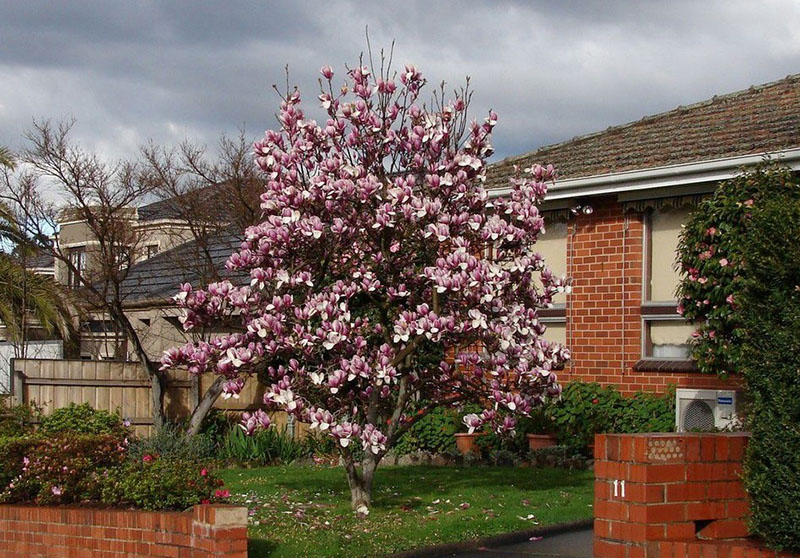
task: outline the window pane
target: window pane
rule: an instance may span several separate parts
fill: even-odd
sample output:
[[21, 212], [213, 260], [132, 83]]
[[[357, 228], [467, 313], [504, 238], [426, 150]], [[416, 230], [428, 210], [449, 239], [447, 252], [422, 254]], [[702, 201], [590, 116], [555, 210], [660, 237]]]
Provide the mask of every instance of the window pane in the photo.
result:
[[[532, 250], [535, 253], [539, 253], [544, 257], [546, 264], [555, 276], [567, 275], [567, 222], [554, 222], [546, 221], [546, 233], [539, 236]], [[553, 304], [566, 302], [566, 294], [559, 294], [553, 298]], [[537, 277], [537, 284], [541, 284]]]
[[648, 346], [649, 350], [646, 356], [658, 358], [673, 359], [688, 359], [690, 355], [690, 342], [694, 327], [681, 321], [668, 321], [653, 321], [647, 322]]
[[680, 275], [675, 268], [676, 254], [679, 236], [682, 226], [688, 219], [688, 215], [692, 208], [688, 206], [680, 208], [665, 207], [652, 213], [650, 221], [650, 247], [649, 254], [650, 258], [649, 275], [649, 301], [669, 301], [675, 299], [675, 291], [679, 282]]
[[566, 345], [566, 322], [563, 321], [559, 322], [546, 322], [547, 329], [543, 337], [544, 339], [564, 345]]

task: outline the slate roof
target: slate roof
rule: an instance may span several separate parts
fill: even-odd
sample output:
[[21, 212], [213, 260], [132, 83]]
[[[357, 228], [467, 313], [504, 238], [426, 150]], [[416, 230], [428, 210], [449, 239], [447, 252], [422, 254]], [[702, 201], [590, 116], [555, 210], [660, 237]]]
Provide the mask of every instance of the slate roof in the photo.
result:
[[555, 165], [559, 179], [576, 178], [768, 152], [800, 147], [800, 73], [779, 80], [676, 109], [560, 143], [543, 147], [530, 153], [505, 159], [488, 167], [486, 186], [490, 188], [507, 186], [515, 164], [524, 167], [534, 163]]
[[[133, 266], [122, 285], [122, 297], [127, 304], [146, 301], [161, 301], [169, 299], [177, 293], [181, 284], [188, 282], [196, 286], [203, 280], [196, 264], [198, 247], [196, 241], [190, 241], [158, 254]], [[232, 274], [226, 270], [225, 263], [231, 254], [240, 247], [242, 234], [230, 231], [211, 238], [209, 248], [213, 262], [221, 277], [240, 283], [246, 280], [246, 276], [241, 274]]]
[[26, 267], [30, 269], [46, 269], [54, 267], [55, 259], [52, 254], [44, 253], [39, 254], [29, 258], [26, 262]]

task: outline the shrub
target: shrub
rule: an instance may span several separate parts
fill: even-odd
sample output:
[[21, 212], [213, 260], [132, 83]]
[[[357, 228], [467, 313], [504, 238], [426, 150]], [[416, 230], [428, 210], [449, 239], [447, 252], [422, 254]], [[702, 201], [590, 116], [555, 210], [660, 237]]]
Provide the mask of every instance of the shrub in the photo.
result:
[[87, 403], [79, 404], [71, 403], [67, 406], [56, 410], [50, 415], [43, 419], [40, 429], [43, 434], [53, 434], [67, 432], [90, 434], [106, 434], [114, 436], [124, 436], [130, 433], [119, 413], [112, 413], [102, 410], [95, 410]]
[[206, 468], [195, 463], [171, 459], [163, 459], [145, 455], [141, 461], [128, 461], [124, 466], [109, 470], [106, 474], [96, 475], [98, 485], [102, 488], [100, 498], [103, 503], [116, 506], [131, 506], [141, 509], [154, 510], [167, 509], [182, 510], [199, 503], [208, 503], [226, 498], [229, 494], [221, 488], [223, 483]]
[[157, 430], [155, 434], [149, 437], [134, 440], [130, 445], [129, 456], [133, 461], [141, 461], [145, 455], [156, 455], [166, 459], [172, 459], [181, 461], [196, 462], [209, 460], [214, 458], [216, 453], [216, 441], [210, 434], [202, 433], [189, 437], [180, 427], [173, 425], [166, 425]]
[[454, 434], [462, 429], [461, 414], [457, 409], [450, 407], [438, 407], [414, 424], [398, 441], [394, 449], [400, 455], [422, 451], [432, 453], [445, 453], [454, 451], [456, 447]]
[[24, 405], [19, 405], [12, 402], [10, 398], [0, 397], [0, 439], [10, 437], [19, 437], [33, 432], [34, 424], [41, 416], [41, 411], [34, 406]]
[[612, 386], [602, 386], [598, 384], [573, 381], [565, 386], [560, 401], [547, 408], [547, 413], [552, 417], [561, 443], [576, 448], [584, 448], [593, 443], [594, 435], [600, 433], [666, 432], [674, 430], [674, 391], [671, 390], [662, 395], [640, 392], [631, 397], [624, 397]]
[[750, 232], [743, 241], [746, 274], [741, 303], [741, 367], [751, 404], [747, 418], [748, 426], [752, 433], [745, 462], [745, 486], [750, 496], [751, 530], [762, 537], [774, 549], [800, 552], [800, 373], [800, 247], [797, 240], [800, 236], [800, 188], [796, 182], [788, 182], [753, 209]]
[[765, 163], [721, 184], [712, 196], [702, 202], [692, 214], [682, 233], [678, 249], [680, 269], [684, 275], [678, 289], [679, 311], [698, 327], [691, 354], [701, 372], [726, 375], [739, 369], [739, 353], [745, 341], [739, 310], [743, 307], [740, 299], [748, 272], [746, 262], [748, 251], [744, 244], [749, 237], [762, 235], [766, 239], [772, 239], [769, 230], [753, 228], [753, 216], [766, 201], [775, 200], [788, 206], [800, 204], [800, 192], [790, 170]]
[[96, 499], [97, 492], [95, 473], [120, 465], [126, 457], [126, 448], [119, 438], [107, 434], [97, 435], [64, 433], [51, 437], [26, 437], [9, 440], [4, 445], [1, 460], [4, 482], [0, 498], [1, 502], [35, 502], [41, 504], [63, 504]]

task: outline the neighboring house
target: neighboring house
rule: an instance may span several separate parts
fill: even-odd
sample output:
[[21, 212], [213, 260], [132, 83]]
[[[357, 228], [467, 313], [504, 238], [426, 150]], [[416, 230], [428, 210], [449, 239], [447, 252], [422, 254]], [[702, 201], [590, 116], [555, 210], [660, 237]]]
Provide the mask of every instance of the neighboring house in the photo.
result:
[[549, 327], [546, 336], [571, 348], [573, 360], [561, 377], [617, 385], [625, 394], [640, 390], [663, 390], [671, 383], [679, 387], [716, 388], [727, 384], [716, 377], [698, 374], [688, 355], [692, 328], [677, 315], [675, 293], [680, 277], [674, 265], [679, 233], [693, 207], [721, 182], [739, 173], [742, 166], [757, 163], [767, 155], [796, 170], [800, 168], [800, 75], [722, 96], [550, 146], [490, 166], [487, 181], [491, 196], [501, 196], [508, 191], [508, 179], [515, 165], [524, 168], [534, 163], [555, 165], [559, 176], [542, 208], [547, 228], [536, 247], [554, 271], [573, 278], [573, 290], [542, 314]]
[[[178, 217], [167, 201], [161, 201], [137, 208], [131, 208], [128, 216], [137, 241], [135, 253], [131, 254], [134, 266], [174, 247], [183, 245], [192, 240], [193, 236], [189, 226]], [[59, 231], [54, 240], [69, 257], [78, 273], [74, 273], [64, 262], [43, 256], [27, 266], [39, 273], [52, 275], [59, 283], [73, 289], [80, 288], [80, 276], [90, 276], [93, 258], [99, 243], [85, 222], [66, 211], [59, 225]], [[125, 339], [117, 333], [112, 322], [101, 315], [89, 314], [81, 325], [78, 353], [69, 356], [90, 360], [126, 360], [129, 356]]]

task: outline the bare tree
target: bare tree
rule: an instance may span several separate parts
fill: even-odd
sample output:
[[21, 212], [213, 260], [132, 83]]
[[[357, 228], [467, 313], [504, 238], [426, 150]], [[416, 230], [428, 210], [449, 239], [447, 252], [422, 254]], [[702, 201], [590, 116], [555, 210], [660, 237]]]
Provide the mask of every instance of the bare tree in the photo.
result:
[[[16, 181], [7, 181], [2, 195], [5, 202], [22, 215], [21, 222], [29, 236], [42, 239], [54, 235], [54, 241], [42, 245], [68, 273], [70, 286], [78, 290], [87, 310], [107, 315], [127, 342], [138, 360], [144, 365], [151, 380], [154, 424], [159, 427], [165, 423], [163, 403], [165, 379], [158, 362], [151, 360], [125, 310], [122, 286], [143, 247], [141, 235], [137, 231], [135, 209], [151, 191], [152, 185], [138, 179], [138, 165], [133, 162], [108, 163], [70, 141], [69, 134], [75, 121], [54, 124], [49, 121], [36, 121], [26, 136], [31, 146], [21, 154], [21, 161], [29, 170]], [[59, 238], [60, 225], [66, 220], [82, 221], [90, 239], [90, 248], [78, 258]], [[53, 197], [63, 199], [64, 207], [58, 207]]]
[[[106, 316], [127, 344], [130, 352], [144, 365], [151, 380], [154, 424], [158, 427], [165, 423], [164, 395], [168, 379], [160, 369], [160, 361], [148, 354], [142, 332], [136, 328], [126, 305], [134, 264], [145, 257], [149, 235], [139, 224], [136, 208], [148, 203], [151, 208], [157, 204], [170, 221], [181, 225], [165, 231], [181, 236], [168, 244], [184, 246], [173, 263], [202, 286], [220, 279], [220, 257], [215, 258], [214, 248], [220, 236], [235, 231], [237, 235], [260, 218], [258, 177], [243, 130], [235, 139], [222, 137], [215, 159], [207, 154], [205, 148], [187, 140], [173, 150], [150, 143], [142, 148], [139, 160], [110, 163], [76, 145], [69, 136], [75, 121], [61, 122], [37, 121], [26, 135], [30, 145], [20, 158], [26, 169], [4, 183], [0, 198], [20, 216], [19, 221], [28, 236], [39, 239], [40, 250], [51, 254], [65, 271], [71, 287], [78, 292], [87, 312]], [[202, 394], [190, 417], [188, 433], [195, 434], [222, 391], [222, 380], [215, 382]], [[64, 221], [82, 222], [85, 226], [90, 246], [78, 259], [62, 233]], [[191, 337], [205, 336], [204, 331], [190, 333]]]
[[193, 241], [191, 250], [185, 250], [186, 258], [175, 263], [193, 274], [199, 274], [201, 284], [206, 284], [220, 279], [219, 269], [211, 250], [214, 240], [224, 233], [242, 236], [245, 228], [258, 222], [261, 215], [258, 187], [262, 179], [253, 161], [251, 144], [242, 129], [236, 137], [221, 136], [215, 158], [208, 155], [207, 148], [187, 139], [174, 149], [150, 143], [142, 147], [142, 179], [149, 185], [152, 196], [161, 201], [170, 214], [188, 226]]

